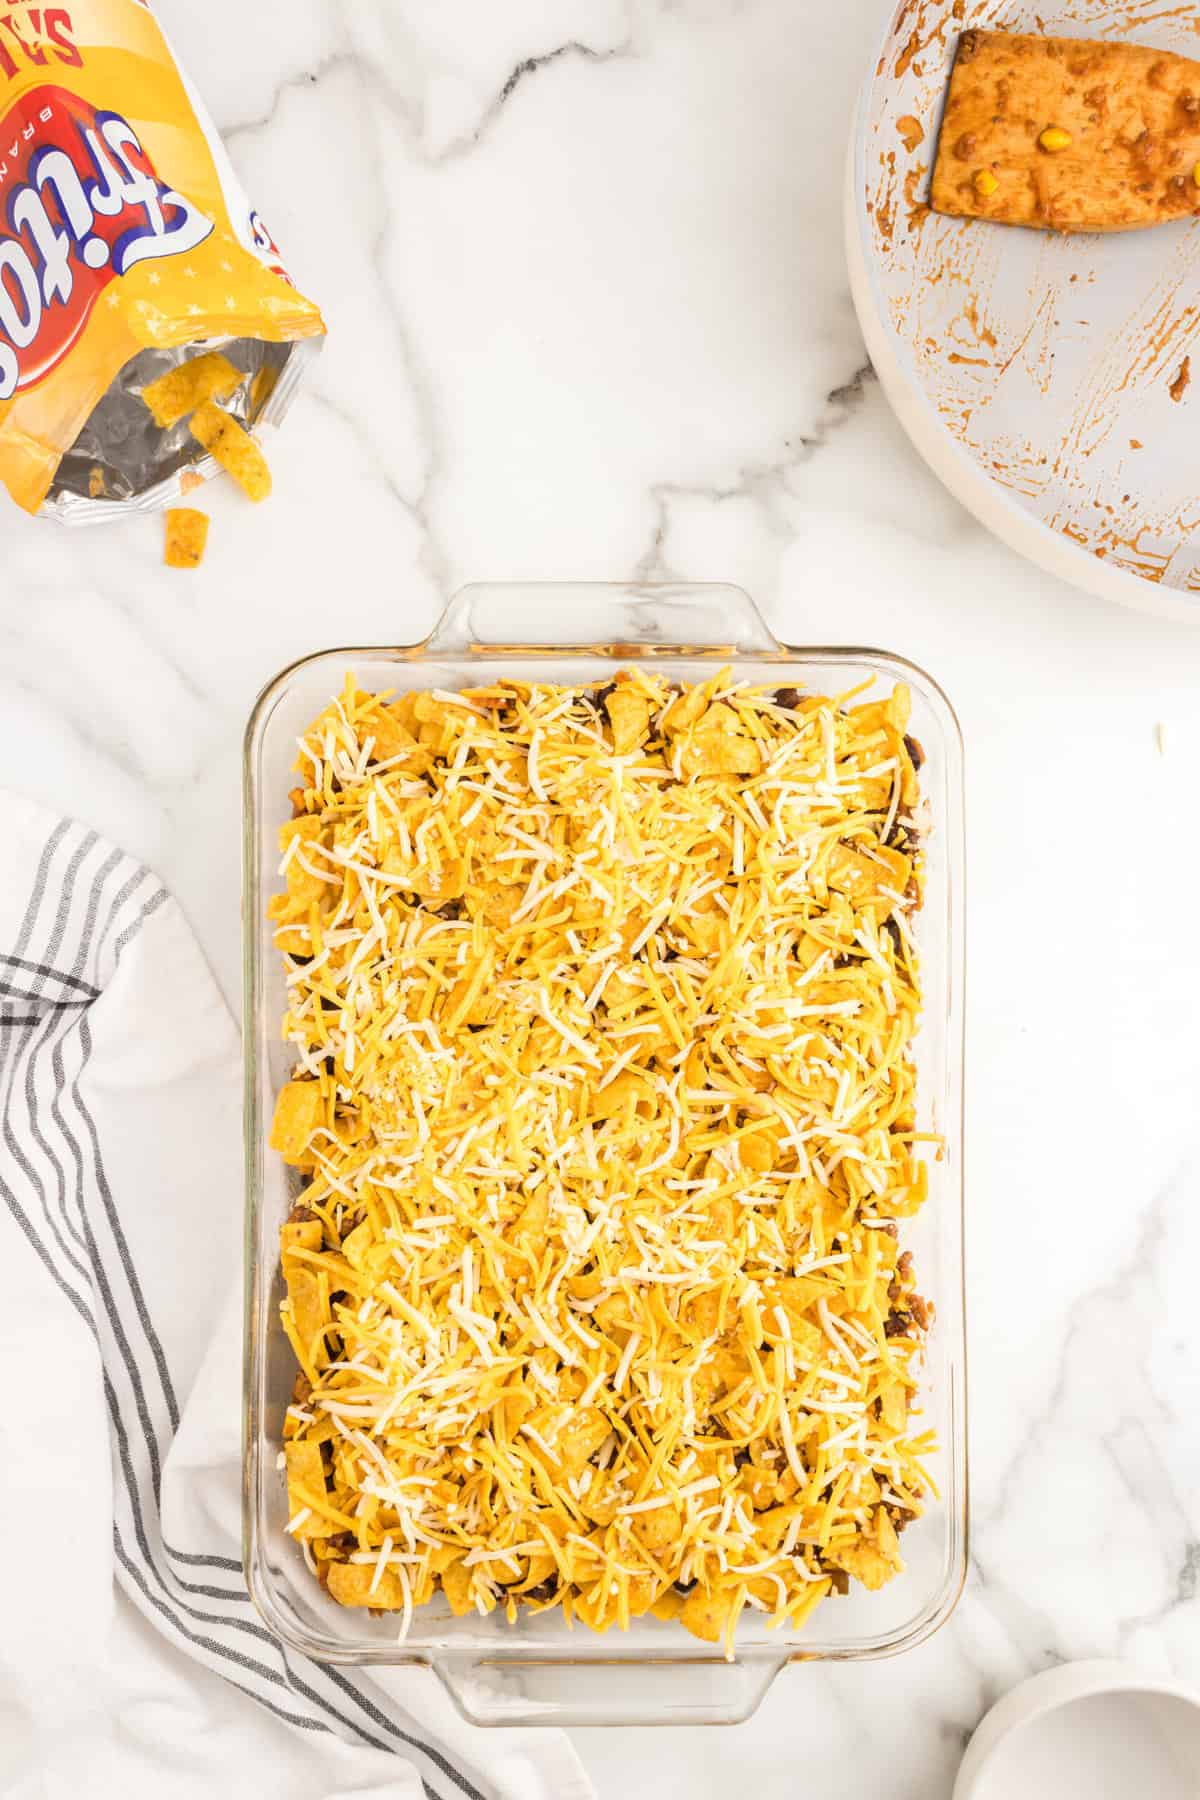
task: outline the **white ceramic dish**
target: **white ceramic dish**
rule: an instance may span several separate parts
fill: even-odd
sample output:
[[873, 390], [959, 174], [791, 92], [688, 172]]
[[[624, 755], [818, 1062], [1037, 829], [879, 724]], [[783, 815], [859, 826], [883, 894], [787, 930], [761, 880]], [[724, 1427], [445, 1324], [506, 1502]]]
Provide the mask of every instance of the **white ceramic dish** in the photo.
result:
[[1115, 1662], [1094, 1661], [1062, 1665], [1031, 1678], [1006, 1695], [985, 1717], [971, 1741], [952, 1793], [956, 1800], [1118, 1800], [1141, 1794], [1157, 1800], [1193, 1800], [1200, 1791], [1200, 1693], [1186, 1685]]
[[1129, 39], [1200, 58], [1192, 8], [1163, 8], [1152, 0], [1049, 0], [1048, 9], [1018, 0], [901, 0], [892, 14], [859, 101], [847, 164], [846, 223], [851, 285], [869, 355], [912, 442], [951, 491], [1002, 539], [1035, 562], [1098, 595], [1171, 616], [1200, 620], [1200, 489], [1193, 452], [1200, 415], [1200, 219], [1129, 233], [1065, 236], [939, 217], [923, 206], [956, 39], [967, 26]]

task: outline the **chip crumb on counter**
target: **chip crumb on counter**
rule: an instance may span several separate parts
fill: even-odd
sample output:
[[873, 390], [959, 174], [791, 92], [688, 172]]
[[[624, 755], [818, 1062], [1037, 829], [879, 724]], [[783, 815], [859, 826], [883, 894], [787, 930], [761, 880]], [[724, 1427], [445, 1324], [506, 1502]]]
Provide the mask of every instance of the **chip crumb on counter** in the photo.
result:
[[193, 436], [238, 483], [252, 501], [258, 502], [268, 497], [272, 487], [270, 470], [260, 447], [235, 419], [210, 400], [202, 403], [192, 415], [189, 428]]
[[173, 508], [166, 511], [166, 524], [164, 560], [167, 566], [179, 569], [192, 569], [199, 565], [204, 556], [209, 526], [209, 516], [194, 508]]

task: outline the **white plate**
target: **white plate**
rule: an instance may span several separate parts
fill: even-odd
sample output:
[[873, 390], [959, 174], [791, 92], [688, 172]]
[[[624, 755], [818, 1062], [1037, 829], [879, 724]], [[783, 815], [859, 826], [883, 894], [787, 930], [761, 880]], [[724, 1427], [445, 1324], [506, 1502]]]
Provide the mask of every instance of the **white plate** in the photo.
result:
[[1030, 1678], [1006, 1695], [984, 1718], [971, 1740], [954, 1788], [953, 1800], [1106, 1800], [1194, 1800], [1200, 1786], [1200, 1696], [1188, 1685], [1112, 1661], [1067, 1663]]
[[870, 356], [903, 426], [940, 478], [995, 533], [1032, 560], [1098, 595], [1176, 617], [1200, 619], [1200, 220], [1179, 221], [1133, 233], [1067, 236], [939, 217], [923, 207], [943, 100], [958, 34], [969, 25], [1132, 40], [1200, 58], [1200, 18], [1191, 6], [1164, 6], [1161, 0], [1051, 0], [1047, 9], [1008, 0], [903, 0], [891, 17], [856, 111], [847, 170], [846, 227], [852, 291]]

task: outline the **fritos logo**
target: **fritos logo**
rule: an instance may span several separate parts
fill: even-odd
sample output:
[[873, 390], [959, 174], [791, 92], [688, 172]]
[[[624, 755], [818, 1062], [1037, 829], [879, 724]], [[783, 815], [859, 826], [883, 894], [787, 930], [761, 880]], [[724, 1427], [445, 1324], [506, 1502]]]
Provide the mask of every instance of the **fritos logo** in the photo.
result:
[[178, 192], [162, 184], [130, 123], [114, 111], [99, 111], [59, 86], [45, 85], [28, 92], [0, 123], [0, 202], [4, 211], [0, 236], [0, 402], [41, 380], [58, 364], [76, 340], [109, 283], [143, 261], [189, 252], [211, 235], [214, 222]]

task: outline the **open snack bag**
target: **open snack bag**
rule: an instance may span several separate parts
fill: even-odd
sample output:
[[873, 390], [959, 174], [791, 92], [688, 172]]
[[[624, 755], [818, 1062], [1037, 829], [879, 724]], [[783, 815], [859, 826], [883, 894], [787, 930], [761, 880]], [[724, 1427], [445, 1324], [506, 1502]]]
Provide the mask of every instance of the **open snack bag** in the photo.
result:
[[219, 465], [239, 476], [261, 456], [246, 432], [281, 417], [324, 330], [320, 312], [291, 285], [271, 235], [245, 198], [203, 106], [181, 71], [145, 0], [72, 0], [65, 6], [5, 5], [0, 23], [0, 478], [21, 507], [77, 523], [167, 505]]

